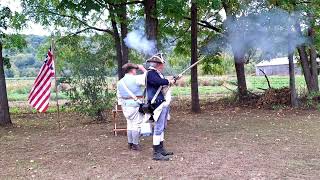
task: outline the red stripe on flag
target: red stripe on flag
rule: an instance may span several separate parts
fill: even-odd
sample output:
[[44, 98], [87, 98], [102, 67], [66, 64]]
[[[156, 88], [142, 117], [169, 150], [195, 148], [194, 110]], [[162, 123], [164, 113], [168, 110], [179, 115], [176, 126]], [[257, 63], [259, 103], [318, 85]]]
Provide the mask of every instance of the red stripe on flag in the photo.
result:
[[51, 95], [50, 90], [52, 77], [54, 77], [54, 70], [52, 69], [54, 65], [54, 57], [51, 51], [49, 50], [46, 58], [35, 80], [29, 95], [28, 97], [28, 101], [31, 106], [35, 108], [40, 112], [44, 112], [48, 109], [49, 105], [50, 95]]
[[49, 84], [49, 89], [51, 85], [51, 80], [52, 76], [50, 74], [46, 79], [41, 82], [43, 82], [40, 87], [36, 87], [35, 90], [37, 90], [33, 93], [31, 95], [29, 99], [29, 100], [31, 103], [34, 99], [41, 91], [45, 86]]
[[42, 107], [47, 105], [49, 103], [45, 104], [50, 97], [50, 92], [42, 101], [40, 105], [37, 109], [39, 111]]
[[49, 103], [47, 104], [46, 105], [41, 112], [46, 112], [49, 106]]
[[[29, 102], [32, 103], [32, 105], [36, 106], [44, 95], [45, 95], [48, 90], [50, 90], [50, 88], [51, 84], [49, 84], [46, 89], [42, 92], [43, 93], [39, 95], [41, 96], [37, 96], [40, 94], [35, 94], [34, 99], [31, 101]], [[35, 102], [32, 101], [36, 100], [35, 101]]]
[[[40, 81], [39, 79], [38, 82], [34, 84], [33, 89], [30, 93], [30, 95], [34, 94], [34, 91], [38, 88], [41, 83], [43, 83], [43, 80], [46, 76], [48, 74], [49, 68], [45, 67], [44, 66], [44, 71], [45, 71], [42, 75], [41, 73], [41, 77], [39, 77]], [[45, 81], [47, 81], [46, 79]]]

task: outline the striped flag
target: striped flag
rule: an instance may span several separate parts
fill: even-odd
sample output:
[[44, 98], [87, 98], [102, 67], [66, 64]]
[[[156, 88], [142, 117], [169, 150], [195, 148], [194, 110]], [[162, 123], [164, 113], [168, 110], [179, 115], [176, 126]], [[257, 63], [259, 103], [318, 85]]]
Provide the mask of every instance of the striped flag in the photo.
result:
[[54, 65], [54, 57], [50, 48], [47, 55], [46, 56], [45, 60], [35, 81], [30, 92], [28, 99], [29, 104], [40, 112], [44, 112], [48, 109], [50, 97], [50, 92], [51, 82], [54, 76], [55, 76]]

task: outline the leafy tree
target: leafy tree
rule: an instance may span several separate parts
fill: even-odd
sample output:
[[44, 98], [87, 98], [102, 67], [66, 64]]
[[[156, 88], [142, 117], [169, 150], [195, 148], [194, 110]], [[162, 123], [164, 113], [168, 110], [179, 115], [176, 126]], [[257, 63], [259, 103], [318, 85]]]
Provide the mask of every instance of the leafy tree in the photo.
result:
[[[271, 7], [279, 7], [285, 9], [290, 12], [297, 14], [301, 18], [296, 18], [296, 24], [295, 28], [297, 32], [301, 35], [305, 36], [309, 41], [297, 47], [298, 53], [300, 57], [300, 63], [302, 67], [306, 84], [309, 92], [310, 93], [319, 91], [318, 72], [318, 66], [316, 61], [317, 55], [320, 50], [320, 36], [316, 35], [320, 33], [320, 29], [317, 23], [320, 19], [320, 1], [318, 0], [303, 1], [295, 0], [290, 1], [270, 0], [269, 2]], [[306, 30], [302, 30], [302, 26], [306, 26]]]
[[20, 49], [26, 45], [25, 42], [21, 36], [17, 35], [9, 35], [5, 32], [9, 27], [20, 28], [21, 28], [21, 24], [19, 23], [20, 21], [23, 17], [18, 14], [13, 14], [9, 8], [8, 7], [4, 7], [0, 5], [0, 125], [8, 125], [12, 123], [10, 118], [8, 101], [6, 87], [5, 77], [4, 70], [4, 66], [10, 67], [9, 59], [5, 57], [3, 57], [3, 48], [10, 49], [18, 48]]
[[129, 51], [123, 41], [128, 31], [128, 24], [129, 20], [127, 14], [127, 6], [130, 5], [142, 4], [143, 1], [112, 0], [107, 1], [97, 0], [84, 0], [75, 2], [64, 0], [61, 1], [57, 0], [48, 1], [32, 0], [23, 0], [24, 11], [29, 17], [46, 26], [64, 27], [68, 29], [66, 33], [77, 34], [84, 33], [89, 34], [95, 32], [100, 32], [107, 36], [110, 36], [114, 38], [114, 48], [116, 51], [116, 55], [118, 71], [118, 76], [120, 79], [123, 75], [121, 69], [122, 65], [128, 62]]
[[226, 70], [223, 64], [224, 59], [219, 55], [213, 55], [215, 56], [210, 56], [205, 58], [203, 64], [202, 62], [201, 70], [202, 68], [202, 73], [206, 75], [221, 75], [226, 74], [227, 71]]
[[[116, 72], [112, 60], [116, 54], [112, 48], [114, 42], [112, 37], [96, 34], [89, 37], [83, 36], [71, 36], [65, 37], [56, 42], [56, 58], [58, 62], [58, 67], [62, 70], [61, 75], [65, 77], [64, 82], [69, 83], [72, 88], [67, 92], [72, 101], [73, 107], [78, 111], [82, 113], [96, 118], [99, 120], [103, 120], [103, 112], [114, 104], [115, 91], [111, 89], [112, 83], [107, 77], [115, 74]], [[69, 73], [63, 73], [69, 71]]]
[[[221, 9], [219, 5], [220, 1], [192, 1], [191, 3], [184, 1], [164, 0], [159, 2], [159, 8], [158, 10], [160, 27], [159, 35], [162, 43], [161, 46], [165, 49], [169, 49], [168, 46], [174, 46], [173, 54], [181, 54], [187, 57], [191, 57], [190, 63], [193, 63], [197, 61], [198, 51], [198, 44], [205, 46], [209, 39], [215, 36], [218, 31], [220, 31], [219, 26], [221, 25], [220, 16], [217, 12]], [[191, 70], [192, 108], [192, 112], [200, 112], [198, 89], [197, 67], [195, 67]], [[209, 52], [213, 54], [217, 52]], [[191, 10], [189, 9], [191, 4]], [[175, 65], [175, 62], [171, 63]]]

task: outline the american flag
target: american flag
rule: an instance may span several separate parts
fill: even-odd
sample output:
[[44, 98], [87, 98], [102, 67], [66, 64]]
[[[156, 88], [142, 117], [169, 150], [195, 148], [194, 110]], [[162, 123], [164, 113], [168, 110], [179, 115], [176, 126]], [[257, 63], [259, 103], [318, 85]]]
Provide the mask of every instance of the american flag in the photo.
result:
[[54, 57], [50, 47], [47, 55], [46, 56], [45, 60], [35, 81], [30, 92], [28, 99], [29, 104], [33, 107], [38, 111], [41, 112], [45, 112], [48, 108], [49, 107], [50, 93], [51, 81], [55, 74], [54, 67]]

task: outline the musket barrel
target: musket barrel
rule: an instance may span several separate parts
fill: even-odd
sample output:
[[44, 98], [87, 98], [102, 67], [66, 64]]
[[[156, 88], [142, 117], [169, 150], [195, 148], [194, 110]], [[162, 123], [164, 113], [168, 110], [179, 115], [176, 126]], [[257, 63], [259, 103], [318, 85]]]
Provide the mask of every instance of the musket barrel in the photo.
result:
[[205, 58], [205, 56], [202, 57], [196, 62], [191, 65], [186, 69], [179, 74], [179, 76], [181, 76], [187, 71], [195, 66]]

